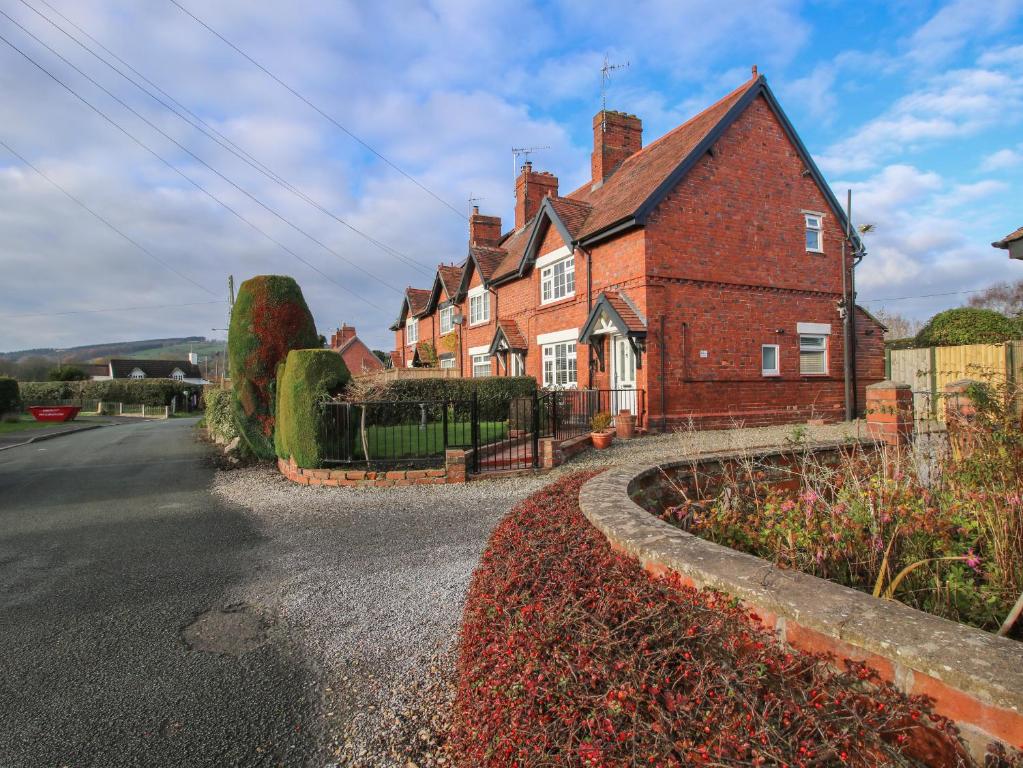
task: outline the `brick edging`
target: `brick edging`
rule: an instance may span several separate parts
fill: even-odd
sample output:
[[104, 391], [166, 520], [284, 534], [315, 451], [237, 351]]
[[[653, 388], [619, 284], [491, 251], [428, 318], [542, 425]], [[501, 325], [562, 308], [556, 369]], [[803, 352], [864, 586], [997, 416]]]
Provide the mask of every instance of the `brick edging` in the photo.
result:
[[301, 485], [362, 488], [374, 487], [378, 488], [417, 485], [431, 485], [464, 483], [466, 479], [465, 455], [463, 451], [448, 450], [445, 459], [445, 466], [440, 468], [377, 471], [348, 468], [324, 469], [304, 469], [297, 466], [293, 459], [278, 458], [277, 465], [282, 475], [291, 481]]
[[[973, 753], [983, 761], [983, 751], [991, 739], [1023, 749], [1023, 644], [929, 614], [894, 601], [882, 601], [867, 594], [799, 572], [779, 569], [765, 560], [699, 538], [655, 517], [629, 498], [630, 484], [651, 472], [660, 472], [658, 466], [632, 465], [611, 470], [589, 480], [580, 490], [579, 505], [586, 518], [606, 536], [615, 549], [637, 558], [645, 569], [652, 574], [678, 573], [686, 584], [716, 589], [738, 597], [786, 642], [795, 647], [866, 662], [905, 693], [928, 695], [935, 700], [935, 710], [956, 722]], [[733, 452], [700, 456], [701, 462], [732, 458], [741, 454]], [[673, 462], [663, 467], [688, 466], [688, 462]]]

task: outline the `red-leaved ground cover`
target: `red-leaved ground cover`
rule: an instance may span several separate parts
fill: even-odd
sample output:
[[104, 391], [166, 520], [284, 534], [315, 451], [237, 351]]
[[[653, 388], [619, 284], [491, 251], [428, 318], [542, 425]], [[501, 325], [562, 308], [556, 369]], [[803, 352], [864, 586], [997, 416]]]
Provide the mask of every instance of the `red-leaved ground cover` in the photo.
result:
[[458, 686], [449, 748], [457, 766], [616, 766], [759, 765], [806, 766], [971, 765], [949, 722], [931, 713], [925, 700], [904, 696], [860, 666], [837, 672], [823, 658], [782, 648], [749, 612], [721, 594], [682, 587], [675, 581], [650, 578], [633, 559], [615, 553], [578, 510], [578, 491], [591, 474], [578, 474], [551, 484], [517, 506], [495, 531], [472, 580], [464, 616], [458, 665]]

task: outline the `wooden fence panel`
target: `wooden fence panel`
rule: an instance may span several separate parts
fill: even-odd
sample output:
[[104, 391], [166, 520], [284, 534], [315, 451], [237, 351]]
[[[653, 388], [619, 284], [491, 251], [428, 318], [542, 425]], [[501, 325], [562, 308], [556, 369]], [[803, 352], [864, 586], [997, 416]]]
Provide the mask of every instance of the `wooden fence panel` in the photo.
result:
[[944, 421], [945, 411], [941, 398], [945, 385], [959, 379], [970, 378], [982, 380], [987, 376], [1004, 377], [1015, 377], [1015, 381], [1023, 381], [1023, 342], [1012, 342], [1008, 344], [985, 344], [894, 350], [890, 354], [890, 380], [911, 385], [914, 392], [914, 411], [917, 419], [927, 418], [928, 411], [940, 421]]
[[914, 393], [914, 410], [917, 419], [924, 418], [926, 413], [932, 408], [932, 400], [929, 394], [932, 390], [931, 375], [931, 360], [930, 349], [926, 348], [918, 349], [900, 349], [891, 351], [891, 368], [890, 379], [895, 382], [910, 385]]

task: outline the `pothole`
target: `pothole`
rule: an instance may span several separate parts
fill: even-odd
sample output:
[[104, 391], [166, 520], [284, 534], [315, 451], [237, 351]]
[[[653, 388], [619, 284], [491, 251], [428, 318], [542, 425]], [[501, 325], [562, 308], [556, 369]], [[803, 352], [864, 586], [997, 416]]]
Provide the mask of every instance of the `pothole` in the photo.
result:
[[270, 641], [269, 631], [272, 626], [272, 621], [260, 608], [243, 603], [230, 605], [220, 609], [212, 609], [197, 616], [194, 621], [182, 629], [182, 639], [189, 649], [202, 652], [234, 656], [240, 656], [258, 648]]

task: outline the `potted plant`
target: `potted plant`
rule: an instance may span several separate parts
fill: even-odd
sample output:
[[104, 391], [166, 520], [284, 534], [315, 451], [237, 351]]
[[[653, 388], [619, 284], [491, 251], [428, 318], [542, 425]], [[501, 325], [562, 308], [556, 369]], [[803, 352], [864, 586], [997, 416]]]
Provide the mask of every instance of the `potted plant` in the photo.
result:
[[611, 427], [612, 419], [611, 415], [606, 412], [599, 412], [591, 418], [591, 441], [596, 449], [601, 450], [608, 448], [613, 440], [614, 432]]

